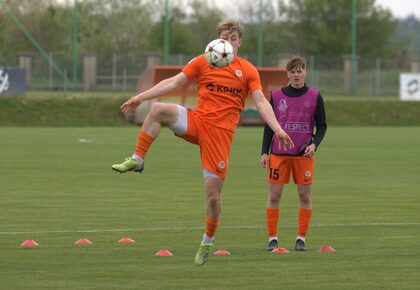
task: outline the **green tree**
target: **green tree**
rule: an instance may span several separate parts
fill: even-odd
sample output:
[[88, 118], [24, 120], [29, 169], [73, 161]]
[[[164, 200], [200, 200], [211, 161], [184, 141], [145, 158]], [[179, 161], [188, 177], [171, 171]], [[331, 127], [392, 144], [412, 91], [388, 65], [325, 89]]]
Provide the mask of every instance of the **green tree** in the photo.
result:
[[406, 18], [397, 20], [398, 24], [398, 28], [397, 32], [395, 36], [395, 42], [401, 42], [405, 44], [402, 50], [404, 49], [413, 55], [420, 56], [420, 33], [419, 35], [420, 27], [420, 20], [413, 15], [411, 15]]
[[[194, 54], [197, 50], [197, 44], [195, 41], [193, 32], [189, 29], [186, 21], [187, 17], [185, 10], [180, 7], [176, 6], [172, 6], [169, 13], [169, 21], [170, 33], [169, 40], [170, 54]], [[160, 21], [156, 23], [153, 27], [149, 36], [149, 43], [148, 47], [150, 51], [163, 52], [164, 28], [164, 18], [162, 14]]]
[[135, 53], [144, 52], [147, 47], [147, 36], [151, 30], [153, 14], [153, 7], [151, 1], [127, 0], [123, 1], [115, 0], [85, 0], [80, 2], [79, 9], [79, 47], [81, 51], [99, 53], [97, 54], [124, 53], [132, 52]]
[[[171, 2], [172, 6], [170, 10], [170, 35], [169, 40], [170, 50], [170, 54], [180, 54], [195, 55], [203, 52], [205, 47], [208, 42], [217, 37], [215, 26], [222, 18], [223, 14], [215, 5], [211, 5], [206, 2], [195, 0], [188, 2], [190, 10], [185, 8], [181, 3]], [[164, 18], [162, 17], [160, 21], [154, 25], [149, 38], [150, 46], [150, 50], [163, 52], [163, 38]]]
[[16, 53], [23, 51], [27, 51], [37, 53], [37, 49], [19, 27], [19, 25], [23, 26], [46, 51], [61, 50], [65, 47], [66, 43], [63, 31], [65, 25], [65, 21], [68, 11], [62, 7], [54, 7], [54, 2], [50, 0], [40, 0], [26, 1], [10, 0], [4, 2], [2, 9], [4, 17], [1, 18], [2, 32], [0, 35], [0, 44], [1, 42], [0, 52], [3, 57], [10, 59], [17, 58]]
[[189, 18], [189, 28], [193, 31], [196, 43], [198, 44], [197, 53], [203, 51], [207, 43], [216, 38], [217, 38], [217, 34], [216, 27], [221, 20], [225, 18], [224, 13], [217, 6], [209, 4], [200, 0], [193, 0], [191, 3], [191, 9], [192, 11]]
[[[284, 1], [280, 0], [279, 5], [280, 16], [284, 16], [286, 20], [283, 24], [283, 28], [290, 32], [287, 41], [290, 51], [308, 55], [340, 56], [351, 52], [351, 15], [352, 11], [351, 7], [352, 1], [346, 0], [298, 0], [290, 1], [287, 6]], [[390, 40], [394, 34], [396, 28], [396, 24], [390, 11], [381, 7], [375, 5], [375, 0], [357, 0], [357, 54], [366, 57], [385, 57], [391, 55], [396, 48], [390, 45]]]
[[[243, 38], [243, 44], [240, 50], [240, 54], [243, 55], [255, 64], [257, 60], [258, 40], [260, 31], [259, 26], [260, 26], [259, 13], [259, 3], [255, 0], [247, 0], [239, 9], [239, 13], [241, 16], [241, 21], [245, 27]], [[283, 30], [281, 25], [279, 25], [280, 20], [276, 17], [277, 13], [277, 9], [273, 3], [269, 1], [263, 1], [263, 50], [266, 64], [269, 58], [268, 56], [280, 54], [285, 48], [287, 51], [287, 46], [284, 45], [282, 41], [284, 38], [283, 34], [285, 30]]]

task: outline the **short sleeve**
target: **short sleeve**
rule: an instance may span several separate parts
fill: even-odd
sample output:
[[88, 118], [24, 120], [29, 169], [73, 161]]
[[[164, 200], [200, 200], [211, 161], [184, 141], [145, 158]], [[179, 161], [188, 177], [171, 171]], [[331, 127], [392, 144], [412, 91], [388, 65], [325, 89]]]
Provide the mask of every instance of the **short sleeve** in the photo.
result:
[[248, 76], [249, 74], [248, 84], [249, 92], [252, 94], [254, 91], [263, 89], [262, 88], [262, 87], [259, 74], [257, 70], [254, 66], [250, 64], [248, 68], [249, 71]]
[[205, 61], [204, 55], [199, 55], [188, 62], [187, 64], [182, 70], [189, 80], [196, 78], [197, 78], [200, 73], [200, 68], [203, 67], [202, 61], [204, 60]]

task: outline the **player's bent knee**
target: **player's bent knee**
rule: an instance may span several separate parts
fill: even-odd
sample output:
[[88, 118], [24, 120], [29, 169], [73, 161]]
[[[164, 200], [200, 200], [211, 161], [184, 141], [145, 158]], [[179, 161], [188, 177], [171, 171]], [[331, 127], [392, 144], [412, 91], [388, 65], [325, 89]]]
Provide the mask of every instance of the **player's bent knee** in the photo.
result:
[[163, 104], [159, 102], [156, 102], [152, 103], [150, 108], [149, 110], [149, 114], [152, 115], [156, 116], [161, 115], [165, 112], [165, 108], [166, 108], [165, 104]]
[[164, 125], [169, 125], [173, 123], [177, 120], [178, 116], [178, 110], [177, 105], [173, 104], [166, 104], [158, 102], [154, 102], [151, 106], [149, 110], [149, 118], [153, 118], [152, 119], [160, 122]]

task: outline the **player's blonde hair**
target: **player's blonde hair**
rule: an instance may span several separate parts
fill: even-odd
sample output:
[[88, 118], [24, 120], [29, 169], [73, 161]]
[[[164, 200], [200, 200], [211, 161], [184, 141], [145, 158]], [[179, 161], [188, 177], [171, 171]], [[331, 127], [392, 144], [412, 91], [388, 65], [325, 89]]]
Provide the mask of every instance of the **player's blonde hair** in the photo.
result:
[[286, 67], [287, 71], [291, 71], [292, 69], [299, 68], [306, 69], [306, 59], [300, 56], [292, 56], [288, 61], [286, 65]]
[[231, 31], [229, 32], [231, 33], [235, 31], [238, 33], [239, 38], [243, 37], [242, 36], [243, 30], [242, 26], [238, 21], [230, 19], [225, 19], [227, 20], [223, 20], [217, 24], [217, 32], [219, 37], [221, 33], [221, 32], [227, 30]]

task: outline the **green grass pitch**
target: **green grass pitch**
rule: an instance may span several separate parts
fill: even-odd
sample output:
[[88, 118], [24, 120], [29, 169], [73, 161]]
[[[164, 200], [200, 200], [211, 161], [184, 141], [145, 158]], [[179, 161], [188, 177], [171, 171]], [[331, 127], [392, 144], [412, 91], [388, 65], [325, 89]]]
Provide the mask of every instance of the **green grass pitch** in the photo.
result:
[[[293, 251], [296, 228], [298, 202], [294, 184], [287, 187], [282, 199], [279, 230], [280, 246], [291, 250], [288, 254], [266, 253], [265, 207], [267, 191], [266, 171], [258, 166], [262, 127], [238, 128], [232, 149], [229, 175], [222, 194], [223, 206], [221, 222], [213, 251], [223, 249], [232, 252], [229, 256], [212, 255], [206, 267], [196, 267], [193, 260], [203, 232], [205, 203], [198, 148], [175, 137], [165, 128], [146, 157], [145, 170], [141, 175], [132, 173], [121, 174], [111, 171], [110, 165], [132, 154], [137, 137], [138, 128], [0, 128], [0, 289], [420, 289], [419, 267], [420, 263], [420, 127], [395, 127], [369, 128], [331, 127], [316, 155], [315, 183], [313, 187], [313, 216], [307, 240], [308, 252], [300, 253]], [[19, 245], [26, 239], [34, 239], [41, 245], [35, 248], [23, 248]], [[336, 248], [337, 253], [321, 253], [317, 250], [325, 244]], [[89, 238], [94, 244], [81, 246], [73, 245], [79, 238]], [[159, 249], [169, 249], [173, 257], [155, 257]], [[124, 236], [136, 240], [135, 244], [120, 244], [116, 242]]]

